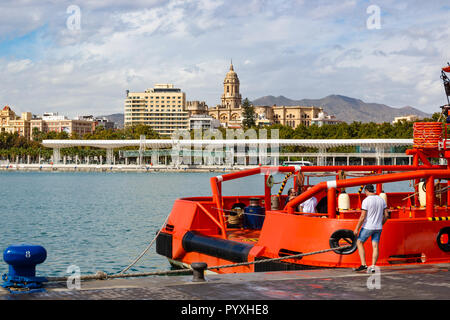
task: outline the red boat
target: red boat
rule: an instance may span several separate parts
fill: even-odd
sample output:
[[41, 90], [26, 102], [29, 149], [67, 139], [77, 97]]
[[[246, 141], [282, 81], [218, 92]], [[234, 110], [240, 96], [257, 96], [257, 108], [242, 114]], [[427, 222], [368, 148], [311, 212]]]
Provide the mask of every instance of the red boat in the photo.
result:
[[[450, 196], [450, 142], [447, 138], [447, 129], [450, 125], [440, 122], [416, 122], [414, 126], [414, 146], [405, 152], [413, 157], [412, 165], [344, 166], [298, 166], [260, 167], [210, 178], [212, 197], [191, 197], [176, 200], [166, 223], [157, 237], [156, 253], [167, 257], [173, 266], [188, 267], [195, 262], [206, 262], [209, 268], [237, 264], [231, 267], [211, 270], [221, 273], [251, 272], [287, 270], [321, 267], [358, 267], [361, 263], [356, 248], [356, 238], [353, 232], [361, 213], [361, 204], [366, 196], [361, 192], [346, 194], [345, 188], [376, 184], [376, 193], [384, 198], [391, 214], [383, 229], [379, 246], [380, 250], [377, 265], [443, 263], [450, 263], [450, 214], [448, 203]], [[265, 191], [263, 195], [241, 196], [222, 196], [222, 184], [251, 175], [261, 175]], [[382, 185], [399, 181], [410, 181], [412, 191], [384, 193]], [[297, 212], [298, 205], [313, 196], [318, 200], [317, 213]], [[287, 196], [282, 194], [286, 181], [294, 178], [294, 187], [300, 195], [285, 204]], [[307, 176], [312, 173], [333, 173], [333, 179], [310, 186]], [[331, 249], [326, 252], [282, 260], [250, 264], [243, 263], [321, 251]], [[287, 174], [279, 190], [272, 195], [273, 173]], [[365, 244], [366, 258], [370, 262], [373, 248], [368, 240]], [[358, 172], [359, 177], [347, 178], [350, 172]], [[443, 113], [447, 116], [450, 105], [443, 106]], [[448, 161], [444, 165], [432, 164], [444, 159]], [[345, 245], [345, 249], [333, 249]]]

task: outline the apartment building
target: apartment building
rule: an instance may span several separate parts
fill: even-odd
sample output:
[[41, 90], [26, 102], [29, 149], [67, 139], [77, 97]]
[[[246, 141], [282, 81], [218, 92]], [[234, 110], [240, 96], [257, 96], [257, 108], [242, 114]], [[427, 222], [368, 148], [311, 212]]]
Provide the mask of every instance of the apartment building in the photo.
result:
[[155, 131], [161, 135], [169, 135], [178, 130], [189, 130], [189, 113], [186, 109], [186, 95], [179, 88], [175, 88], [173, 84], [156, 84], [154, 88], [148, 89], [143, 92], [131, 92], [127, 91], [125, 102], [124, 126], [130, 126], [140, 124], [148, 125]]
[[17, 133], [21, 136], [30, 137], [30, 122], [32, 118], [32, 114], [29, 112], [23, 112], [20, 117], [16, 115], [14, 111], [8, 106], [5, 106], [0, 112], [0, 132]]
[[80, 137], [87, 133], [91, 133], [95, 130], [95, 126], [93, 125], [93, 121], [85, 120], [75, 120], [69, 119], [65, 116], [59, 115], [56, 113], [44, 113], [41, 117], [37, 117], [31, 114], [31, 112], [23, 112], [20, 117], [16, 115], [14, 111], [9, 106], [5, 106], [0, 112], [0, 132], [16, 133], [29, 139], [32, 139], [32, 133], [34, 129], [44, 133], [53, 132], [67, 132], [70, 136], [74, 133], [78, 134]]
[[88, 120], [76, 120], [69, 119], [65, 116], [61, 115], [58, 115], [58, 113], [44, 113], [41, 118], [35, 118], [31, 119], [30, 124], [30, 138], [32, 138], [32, 133], [35, 128], [39, 131], [44, 133], [53, 132], [65, 132], [71, 135], [75, 133], [76, 134], [81, 137], [87, 133], [91, 133], [95, 130], [95, 126], [93, 126], [93, 122]]

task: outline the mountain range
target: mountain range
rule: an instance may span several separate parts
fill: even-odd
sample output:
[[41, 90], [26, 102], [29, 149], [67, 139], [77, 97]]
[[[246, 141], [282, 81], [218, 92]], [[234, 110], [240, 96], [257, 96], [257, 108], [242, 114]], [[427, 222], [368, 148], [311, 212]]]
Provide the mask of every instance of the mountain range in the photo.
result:
[[355, 121], [366, 122], [374, 122], [378, 123], [385, 122], [392, 122], [394, 117], [405, 116], [414, 114], [422, 118], [432, 117], [432, 115], [419, 110], [410, 106], [406, 106], [401, 108], [396, 108], [388, 106], [384, 104], [372, 103], [367, 103], [359, 99], [338, 95], [330, 95], [321, 99], [310, 99], [294, 100], [281, 96], [276, 97], [271, 95], [252, 100], [253, 105], [262, 105], [295, 106], [293, 105], [322, 107], [324, 111], [330, 115], [334, 115], [338, 120], [342, 120], [348, 123]]
[[[367, 103], [359, 99], [338, 95], [330, 95], [321, 99], [311, 99], [293, 100], [283, 96], [274, 97], [270, 95], [258, 98], [252, 101], [253, 105], [260, 105], [271, 106], [275, 105], [282, 106], [311, 106], [322, 107], [324, 111], [330, 115], [334, 115], [338, 120], [342, 120], [348, 123], [356, 121], [365, 122], [374, 122], [378, 123], [385, 122], [392, 122], [394, 117], [405, 116], [414, 114], [422, 118], [428, 118], [433, 116], [410, 106], [406, 106], [401, 108], [396, 108], [388, 106], [384, 104], [372, 103]], [[102, 116], [115, 123], [117, 128], [123, 128], [124, 124], [124, 113], [117, 113], [109, 115]]]
[[124, 126], [124, 114], [122, 113], [114, 113], [116, 114], [106, 115], [97, 116], [100, 118], [106, 118], [108, 121], [113, 122], [115, 123], [115, 127], [118, 128], [123, 128]]

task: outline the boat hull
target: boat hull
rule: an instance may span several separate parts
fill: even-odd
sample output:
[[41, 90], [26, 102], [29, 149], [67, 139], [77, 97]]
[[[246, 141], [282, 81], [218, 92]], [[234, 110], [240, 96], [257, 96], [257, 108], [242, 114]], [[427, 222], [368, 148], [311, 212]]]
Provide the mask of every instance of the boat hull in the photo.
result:
[[[209, 267], [232, 265], [236, 266], [211, 270], [220, 273], [225, 273], [294, 270], [309, 268], [352, 268], [361, 265], [353, 233], [357, 223], [359, 214], [358, 209], [340, 213], [335, 219], [299, 214], [291, 214], [281, 211], [267, 211], [262, 229], [251, 236], [236, 238], [231, 237], [237, 233], [236, 229], [226, 229], [226, 234], [222, 233], [220, 228], [211, 218], [220, 218], [210, 198], [177, 199], [166, 225], [157, 238], [157, 252], [171, 260], [187, 266], [195, 262], [206, 262]], [[447, 208], [441, 207], [440, 216], [433, 219], [426, 217], [423, 209], [417, 208], [409, 212], [399, 209], [392, 212], [396, 219], [389, 219], [384, 226], [379, 245], [379, 257], [376, 265], [382, 266], [398, 264], [450, 263], [450, 252], [442, 249], [438, 244], [448, 242], [448, 234], [443, 235], [447, 240], [439, 238], [439, 234], [450, 228], [450, 222], [446, 216]], [[258, 261], [303, 253], [310, 253], [348, 244], [345, 239], [353, 243], [352, 247], [343, 252], [333, 251], [278, 261], [252, 263]], [[370, 239], [364, 244], [367, 263], [371, 264], [372, 248]], [[230, 198], [224, 198], [224, 203], [238, 201], [245, 202], [245, 199]], [[203, 211], [208, 209], [210, 217]], [[237, 230], [243, 234], [246, 230]]]

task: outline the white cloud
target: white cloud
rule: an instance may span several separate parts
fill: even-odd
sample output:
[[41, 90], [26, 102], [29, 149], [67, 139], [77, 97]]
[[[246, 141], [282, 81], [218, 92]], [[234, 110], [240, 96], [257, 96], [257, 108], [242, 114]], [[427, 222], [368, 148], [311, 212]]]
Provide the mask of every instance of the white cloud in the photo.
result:
[[305, 1], [232, 0], [170, 1], [130, 1], [117, 0], [106, 3], [79, 0], [77, 4], [82, 12], [81, 30], [75, 34], [65, 27], [67, 2], [48, 1], [38, 5], [31, 2], [9, 2], [0, 4], [0, 38], [21, 36], [45, 25], [45, 45], [40, 45], [38, 57], [28, 52], [24, 43], [17, 49], [16, 56], [0, 56], [1, 77], [7, 79], [0, 88], [0, 103], [10, 102], [32, 112], [57, 111], [73, 116], [81, 113], [100, 114], [123, 112], [124, 90], [144, 90], [160, 82], [171, 82], [185, 91], [188, 99], [205, 100], [210, 105], [218, 104], [222, 90], [222, 84], [231, 57], [240, 78], [242, 95], [251, 99], [270, 94], [287, 96], [293, 99], [320, 98], [333, 93], [342, 94], [395, 106], [411, 105], [432, 113], [442, 102], [443, 94], [439, 78], [439, 67], [449, 59], [450, 27], [445, 23], [447, 17], [438, 4], [423, 4], [419, 2], [377, 1], [382, 13], [382, 29], [370, 31], [365, 28], [367, 4], [350, 0], [339, 2], [321, 0], [313, 2]]
[[6, 66], [6, 72], [9, 73], [19, 73], [27, 69], [32, 66], [32, 61], [28, 59], [24, 59], [22, 60], [15, 61], [9, 62]]

